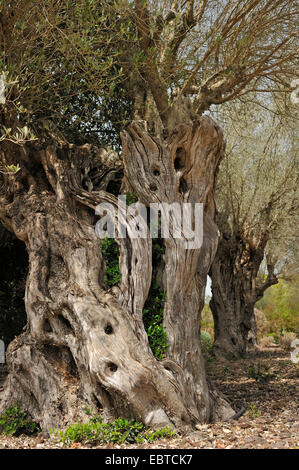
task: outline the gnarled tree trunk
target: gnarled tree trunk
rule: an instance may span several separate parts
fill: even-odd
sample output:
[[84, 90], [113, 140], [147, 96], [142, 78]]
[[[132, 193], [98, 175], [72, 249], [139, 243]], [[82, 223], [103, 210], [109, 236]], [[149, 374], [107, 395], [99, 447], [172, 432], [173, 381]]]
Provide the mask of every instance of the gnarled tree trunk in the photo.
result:
[[121, 416], [138, 419], [149, 425], [183, 425], [227, 417], [233, 412], [225, 400], [210, 387], [206, 378], [199, 342], [200, 312], [203, 304], [206, 279], [217, 245], [218, 236], [214, 218], [214, 201], [213, 197], [215, 173], [222, 155], [223, 143], [221, 131], [208, 117], [191, 125], [179, 125], [164, 142], [158, 141], [134, 124], [122, 135], [125, 184], [137, 191], [140, 201], [148, 205], [152, 202], [202, 202], [204, 206], [204, 242], [201, 248], [186, 250], [182, 240], [176, 240], [170, 230], [170, 238], [165, 241], [165, 268], [167, 299], [164, 314], [164, 324], [170, 343], [168, 355], [163, 361], [156, 360], [152, 354], [142, 320], [142, 310], [151, 285], [152, 266], [150, 238], [116, 237], [120, 252], [121, 283], [107, 291], [104, 285], [104, 264], [101, 254], [101, 244], [94, 230], [96, 206], [103, 201], [117, 207], [117, 197], [106, 191], [112, 164], [119, 171], [117, 164], [90, 146], [77, 147], [48, 140], [20, 145], [9, 142], [1, 143], [2, 164], [19, 163], [21, 170], [17, 173], [2, 176], [0, 217], [7, 228], [26, 244], [30, 262], [25, 299], [28, 322], [26, 331], [9, 345], [7, 357], [10, 373], [1, 409], [16, 403], [27, 409], [43, 428], [58, 427], [83, 416], [84, 405], [102, 408], [107, 418]]
[[274, 272], [274, 267], [268, 264], [268, 274], [267, 279], [259, 285], [257, 278], [259, 269], [264, 256], [264, 250], [266, 243], [266, 238], [255, 242], [255, 246], [250, 245], [239, 237], [222, 235], [216, 254], [209, 273], [212, 283], [212, 295], [210, 306], [214, 321], [214, 339], [213, 352], [218, 357], [237, 358], [245, 354], [251, 337], [250, 332], [255, 330], [254, 304], [263, 296], [265, 289], [278, 282]]

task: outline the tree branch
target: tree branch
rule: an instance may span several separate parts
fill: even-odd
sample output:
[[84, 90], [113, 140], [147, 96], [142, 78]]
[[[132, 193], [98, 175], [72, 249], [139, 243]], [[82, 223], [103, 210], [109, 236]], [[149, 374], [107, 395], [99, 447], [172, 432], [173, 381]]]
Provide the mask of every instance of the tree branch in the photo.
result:
[[266, 289], [278, 283], [278, 279], [274, 271], [275, 271], [275, 267], [274, 263], [270, 262], [267, 262], [267, 272], [268, 272], [266, 280], [260, 285], [258, 286], [257, 284], [256, 289], [256, 302], [262, 298]]
[[168, 100], [167, 87], [159, 73], [156, 61], [155, 53], [151, 50], [152, 42], [149, 27], [149, 13], [147, 7], [147, 2], [142, 0], [135, 0], [135, 5], [137, 21], [137, 28], [141, 47], [145, 57], [142, 68], [143, 75], [147, 82], [152, 94], [160, 116], [164, 126], [167, 127], [169, 112], [169, 105]]

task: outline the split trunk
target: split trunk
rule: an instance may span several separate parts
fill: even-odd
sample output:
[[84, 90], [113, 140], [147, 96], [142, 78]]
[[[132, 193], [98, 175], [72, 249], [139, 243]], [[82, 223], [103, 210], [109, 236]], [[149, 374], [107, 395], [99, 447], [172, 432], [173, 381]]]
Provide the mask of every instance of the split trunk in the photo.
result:
[[[214, 192], [215, 174], [223, 152], [223, 134], [211, 119], [205, 117], [191, 125], [180, 125], [163, 141], [154, 138], [134, 123], [122, 134], [123, 150], [120, 162], [113, 153], [86, 146], [78, 147], [48, 138], [20, 145], [2, 141], [0, 150], [2, 165], [19, 164], [21, 169], [18, 173], [1, 175], [0, 216], [5, 226], [25, 243], [29, 256], [29, 269], [25, 297], [27, 329], [9, 345], [7, 352], [9, 375], [0, 409], [16, 404], [25, 409], [46, 429], [62, 426], [83, 417], [85, 404], [103, 412], [107, 419], [119, 416], [136, 419], [153, 426], [170, 425], [179, 426], [225, 418], [234, 413], [227, 402], [208, 384], [200, 347], [200, 315], [203, 304], [207, 274], [217, 248], [218, 234], [214, 219]], [[129, 229], [127, 238], [115, 237], [119, 246], [121, 282], [107, 291], [104, 283], [105, 263], [101, 253], [101, 242], [95, 232], [95, 210], [99, 203], [108, 203], [117, 209], [116, 180], [124, 169], [123, 185], [138, 194], [139, 200], [148, 207], [150, 203], [202, 203], [204, 208], [203, 243], [200, 248], [186, 249], [184, 240], [175, 239], [172, 226], [169, 238], [164, 240], [164, 284], [167, 296], [164, 311], [164, 325], [169, 343], [167, 357], [160, 361], [153, 356], [143, 322], [142, 311], [149, 292], [152, 276], [152, 241], [148, 233], [146, 238], [134, 238]]]

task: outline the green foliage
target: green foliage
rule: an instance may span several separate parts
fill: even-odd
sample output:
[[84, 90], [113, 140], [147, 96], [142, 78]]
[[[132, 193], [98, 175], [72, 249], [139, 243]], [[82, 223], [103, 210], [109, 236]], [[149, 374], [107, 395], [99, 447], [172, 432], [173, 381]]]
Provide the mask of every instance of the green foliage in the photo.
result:
[[224, 367], [223, 365], [222, 372], [225, 374], [229, 374], [230, 370], [230, 366], [229, 365], [225, 365]]
[[293, 226], [289, 221], [294, 220], [294, 211], [296, 206], [293, 202], [296, 198], [298, 174], [296, 170], [298, 166], [298, 151], [296, 154], [295, 133], [295, 123], [271, 116], [268, 110], [257, 109], [255, 104], [244, 106], [237, 103], [223, 106], [219, 112], [218, 119], [228, 137], [226, 154], [221, 166], [221, 170], [217, 179], [216, 198], [217, 204], [222, 217], [218, 218], [219, 229], [229, 234], [239, 237], [246, 243], [249, 239], [253, 240], [266, 230], [271, 231], [277, 245], [280, 238], [284, 239], [295, 234], [290, 232]]
[[134, 443], [151, 442], [163, 437], [169, 438], [173, 436], [174, 432], [169, 428], [164, 428], [157, 430], [149, 430], [140, 422], [119, 418], [115, 419], [113, 422], [103, 423], [100, 416], [91, 414], [90, 422], [86, 423], [76, 423], [69, 426], [64, 430], [52, 430], [50, 431], [55, 440], [60, 440], [64, 445], [69, 445], [76, 442], [97, 444], [102, 443], [122, 444], [123, 443], [130, 444]]
[[210, 334], [203, 330], [200, 333], [200, 340], [201, 348], [203, 353], [210, 353], [212, 350], [213, 345]]
[[278, 342], [277, 338], [285, 331], [293, 332], [298, 334], [299, 330], [299, 317], [298, 313], [299, 307], [299, 278], [292, 281], [279, 280], [279, 283], [269, 288], [265, 293], [264, 297], [257, 304], [257, 308], [261, 309], [265, 315], [269, 323], [269, 331]]
[[[155, 357], [160, 360], [165, 356], [169, 345], [167, 334], [163, 327], [163, 316], [164, 306], [166, 299], [166, 293], [160, 286], [160, 281], [156, 278], [154, 273], [148, 297], [145, 303], [143, 311], [143, 318], [145, 329], [147, 333], [151, 349]], [[165, 252], [165, 247], [162, 239], [153, 239], [152, 252], [152, 258], [153, 270], [160, 266], [163, 260], [163, 256]]]
[[[298, 200], [298, 154], [295, 141], [295, 121], [281, 116], [270, 116], [269, 108], [275, 109], [275, 104], [270, 99], [266, 110], [257, 110], [254, 103], [244, 106], [239, 103], [225, 105], [219, 111], [219, 121], [223, 121], [223, 128], [228, 137], [226, 152], [217, 180], [216, 199], [219, 215], [217, 219], [219, 230], [226, 235], [221, 242], [223, 259], [246, 282], [249, 270], [255, 276], [253, 267], [256, 259], [256, 250], [261, 247], [266, 233], [268, 242], [264, 247], [264, 259], [255, 286], [262, 286], [269, 275], [266, 265], [270, 266], [273, 261], [275, 266], [274, 273], [278, 272], [283, 264], [288, 264], [288, 258], [294, 258], [288, 244], [296, 240], [296, 231], [295, 214], [299, 204], [294, 201]], [[298, 315], [291, 311], [285, 303], [280, 291], [269, 312], [275, 333], [277, 328], [294, 328], [295, 324], [299, 325]], [[241, 286], [237, 296], [243, 297]], [[257, 308], [266, 312], [258, 303]], [[231, 278], [232, 282], [236, 275]]]
[[129, 206], [137, 202], [138, 200], [138, 195], [137, 193], [133, 193], [127, 192], [126, 195], [126, 202], [128, 206]]
[[145, 432], [143, 436], [141, 437], [141, 441], [138, 442], [145, 442], [143, 441], [152, 442], [158, 439], [165, 438], [170, 438], [174, 436], [176, 432], [172, 431], [169, 427], [165, 427], [160, 429], [153, 431], [155, 430], [150, 430]]
[[17, 436], [23, 434], [30, 435], [38, 433], [41, 430], [39, 424], [31, 420], [26, 411], [22, 410], [17, 406], [15, 406], [7, 409], [0, 417], [0, 431], [6, 435]]
[[273, 338], [273, 342], [276, 344], [280, 343], [279, 342], [279, 338], [276, 333], [272, 332], [273, 333], [269, 333], [265, 336]]
[[18, 163], [17, 165], [8, 165], [6, 168], [9, 173], [15, 174], [19, 172], [20, 171], [20, 167]]
[[[106, 265], [106, 269], [104, 278], [107, 289], [118, 284], [121, 280], [121, 275], [119, 265], [119, 248], [117, 243], [114, 238], [106, 238], [101, 240], [101, 249]], [[128, 192], [126, 195], [126, 200], [127, 206], [137, 202], [138, 198], [138, 194], [136, 193], [132, 194]]]
[[104, 258], [106, 266], [105, 276], [104, 277], [105, 282], [107, 289], [119, 283], [121, 279], [121, 275], [119, 265], [119, 251], [118, 246], [115, 239], [111, 238], [101, 239], [101, 246], [102, 254]]
[[249, 415], [251, 419], [254, 419], [260, 417], [261, 413], [261, 410], [256, 407], [256, 405], [251, 403], [249, 406], [250, 406]]
[[213, 340], [214, 334], [214, 323], [213, 316], [211, 310], [209, 306], [209, 300], [211, 299], [207, 298], [201, 314], [201, 329], [205, 331], [210, 335], [212, 340]]
[[10, 28], [6, 28], [7, 37], [1, 42], [0, 63], [5, 64], [6, 106], [17, 110], [21, 122], [33, 128], [38, 136], [41, 128], [58, 131], [74, 143], [83, 144], [87, 141], [98, 145], [105, 144], [120, 148], [119, 132], [131, 119], [132, 101], [124, 85], [125, 77], [121, 58], [126, 44], [131, 51], [136, 37], [132, 34], [131, 21], [125, 17], [120, 20], [118, 2], [105, 2], [82, 0], [74, 2], [52, 2], [48, 0], [35, 1], [29, 0], [23, 8], [7, 2], [0, 6], [3, 17], [11, 17]]
[[273, 372], [268, 365], [260, 363], [256, 363], [258, 364], [250, 364], [248, 368], [248, 378], [251, 378], [259, 382], [267, 382], [273, 379], [278, 379], [279, 375]]
[[[0, 63], [8, 77], [6, 99], [10, 107], [16, 109], [22, 121], [34, 126], [40, 126], [42, 121], [51, 121], [63, 135], [76, 142], [108, 140], [110, 144], [119, 145], [118, 132], [132, 117], [134, 95], [151, 87], [159, 79], [159, 96], [171, 104], [172, 97], [170, 91], [178, 87], [183, 91], [185, 85], [197, 85], [204, 75], [207, 85], [212, 86], [215, 70], [215, 59], [211, 51], [216, 50], [222, 67], [217, 73], [220, 80], [217, 90], [226, 94], [219, 99], [220, 104], [237, 97], [253, 77], [266, 77], [260, 92], [272, 82], [271, 75], [277, 78], [277, 65], [286, 65], [296, 52], [288, 44], [294, 36], [292, 23], [297, 14], [289, 4], [283, 30], [288, 31], [288, 38], [282, 42], [281, 32], [280, 1], [270, 13], [266, 3], [262, 7], [258, 1], [247, 13], [247, 20], [242, 26], [237, 19], [245, 13], [246, 5], [236, 7], [235, 2], [218, 2], [203, 8], [208, 10], [203, 19], [196, 28], [196, 14], [190, 24], [190, 2], [184, 2], [173, 17], [174, 21], [165, 20], [172, 13], [166, 1], [160, 14], [161, 2], [144, 2], [140, 13], [134, 2], [87, 0], [56, 2], [49, 0], [26, 0], [26, 2], [1, 2], [1, 16], [6, 26], [3, 30], [0, 41]], [[262, 22], [257, 25], [256, 19], [258, 14], [265, 17], [269, 27], [265, 28]], [[272, 53], [259, 47], [260, 43], [267, 44], [271, 43]], [[279, 62], [273, 62], [273, 53], [280, 47]], [[140, 40], [140, 34], [148, 36], [147, 46]], [[233, 59], [232, 52], [236, 46], [239, 53]], [[289, 77], [293, 70], [293, 62], [285, 77]], [[283, 76], [284, 67], [278, 67]], [[172, 36], [176, 41], [167, 41]], [[220, 24], [216, 18], [222, 18]]]
[[163, 328], [163, 315], [164, 305], [166, 298], [166, 293], [161, 289], [155, 280], [152, 284], [149, 295], [143, 310], [143, 318], [144, 324], [152, 351], [154, 355], [157, 359], [161, 359], [165, 356], [168, 346], [168, 341], [167, 334]]
[[163, 245], [162, 247], [159, 243], [154, 243], [153, 246], [153, 251], [156, 257], [158, 257], [164, 254], [165, 253], [165, 249]]
[[279, 338], [279, 342], [281, 347], [286, 350], [290, 350], [292, 346], [293, 341], [297, 340], [296, 333], [292, 332], [283, 332], [283, 335]]

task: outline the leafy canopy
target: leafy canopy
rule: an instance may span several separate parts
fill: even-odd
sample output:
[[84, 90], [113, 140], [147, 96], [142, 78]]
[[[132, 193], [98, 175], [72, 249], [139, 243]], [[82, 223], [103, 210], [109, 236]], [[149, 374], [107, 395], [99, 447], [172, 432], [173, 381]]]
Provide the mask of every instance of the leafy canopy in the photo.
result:
[[291, 0], [223, 0], [219, 1], [195, 0], [159, 1], [141, 0], [77, 0], [40, 1], [28, 0], [0, 0], [0, 65], [5, 81], [4, 126], [9, 127], [16, 120], [36, 129], [42, 124], [60, 131], [65, 136], [75, 142], [91, 141], [96, 142], [103, 141], [118, 145], [118, 131], [133, 118], [149, 120], [152, 112], [155, 120], [160, 119], [164, 127], [171, 128], [178, 117], [176, 104], [185, 96], [190, 96], [189, 106], [192, 112], [202, 113], [211, 107], [245, 96], [250, 92], [288, 92], [292, 89], [290, 82], [296, 78], [296, 4]]

